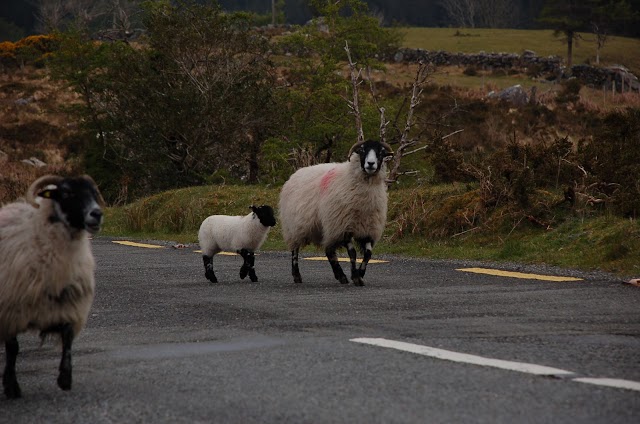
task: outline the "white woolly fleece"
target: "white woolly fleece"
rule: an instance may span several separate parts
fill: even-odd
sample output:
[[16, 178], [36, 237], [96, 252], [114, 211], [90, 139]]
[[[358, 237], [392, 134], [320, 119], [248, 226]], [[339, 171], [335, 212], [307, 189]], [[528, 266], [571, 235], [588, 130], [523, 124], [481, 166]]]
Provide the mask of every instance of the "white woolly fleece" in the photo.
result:
[[76, 336], [84, 327], [93, 301], [95, 286], [94, 275], [95, 263], [86, 231], [81, 231], [73, 240], [62, 222], [52, 223], [48, 221], [52, 213], [52, 201], [43, 198], [38, 209], [26, 203], [18, 202], [6, 205], [0, 211], [0, 341], [4, 341], [28, 329], [42, 329], [65, 322], [71, 323]]
[[309, 244], [314, 244], [324, 248], [343, 240], [345, 233], [352, 233], [354, 239], [370, 238], [375, 242], [381, 238], [386, 222], [388, 197], [386, 183], [386, 169], [384, 162], [378, 174], [368, 175], [363, 172], [357, 154], [353, 153], [350, 162], [321, 164], [303, 168], [296, 171], [283, 186], [280, 196], [279, 207], [280, 221], [284, 239], [291, 251]]
[[198, 235], [199, 242], [203, 255], [212, 256], [221, 251], [227, 251], [236, 252], [242, 249], [246, 249], [253, 252], [259, 249], [266, 239], [269, 231], [271, 227], [262, 225], [259, 219], [255, 213], [252, 212], [245, 216], [212, 215], [206, 218], [201, 225]]

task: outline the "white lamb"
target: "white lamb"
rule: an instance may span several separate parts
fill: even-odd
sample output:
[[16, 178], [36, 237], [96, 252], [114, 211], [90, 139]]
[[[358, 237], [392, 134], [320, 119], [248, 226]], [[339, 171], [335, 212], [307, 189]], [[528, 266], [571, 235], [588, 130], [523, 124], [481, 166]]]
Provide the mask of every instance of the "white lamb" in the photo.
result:
[[71, 350], [73, 339], [85, 325], [94, 297], [94, 271], [95, 265], [88, 235], [98, 233], [102, 220], [102, 211], [98, 203], [102, 203], [102, 199], [94, 182], [90, 177], [64, 178], [57, 176], [44, 176], [35, 181], [28, 190], [26, 198], [28, 203], [20, 201], [9, 204], [0, 209], [0, 341], [5, 341], [6, 361], [3, 376], [4, 393], [9, 398], [21, 398], [21, 390], [16, 377], [16, 361], [19, 350], [17, 335], [28, 330], [39, 330], [42, 338], [51, 333], [59, 333], [62, 341], [62, 355], [57, 382], [61, 389], [70, 390], [72, 381]]
[[262, 245], [266, 239], [270, 228], [276, 225], [276, 221], [272, 207], [267, 205], [257, 207], [253, 205], [249, 207], [253, 211], [245, 216], [212, 215], [206, 218], [201, 225], [198, 235], [199, 243], [202, 251], [205, 270], [205, 277], [212, 283], [218, 282], [213, 269], [213, 256], [222, 251], [230, 251], [239, 253], [244, 261], [240, 271], [240, 278], [244, 279], [248, 274], [252, 282], [258, 282], [254, 267], [255, 259], [254, 254]]
[[[280, 196], [279, 211], [284, 239], [292, 253], [292, 274], [296, 283], [302, 283], [298, 262], [299, 249], [312, 243], [323, 248], [332, 267], [335, 278], [343, 284], [349, 282], [338, 262], [336, 250], [341, 247], [346, 247], [351, 261], [351, 279], [355, 285], [362, 286], [367, 264], [371, 257], [373, 245], [381, 238], [386, 222], [388, 196], [387, 195], [385, 158], [393, 154], [391, 147], [386, 143], [369, 140], [352, 146], [346, 162], [321, 164], [302, 168], [296, 171], [283, 186]], [[356, 266], [356, 250], [354, 243], [365, 253], [359, 270]]]

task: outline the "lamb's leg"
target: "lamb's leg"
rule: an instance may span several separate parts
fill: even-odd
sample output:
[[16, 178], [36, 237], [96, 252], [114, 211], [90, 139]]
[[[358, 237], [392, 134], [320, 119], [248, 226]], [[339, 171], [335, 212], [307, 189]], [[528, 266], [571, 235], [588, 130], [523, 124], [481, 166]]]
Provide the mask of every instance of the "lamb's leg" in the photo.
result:
[[335, 245], [326, 248], [325, 252], [328, 259], [332, 268], [335, 278], [342, 284], [346, 284], [349, 282], [340, 265], [336, 253], [337, 247], [343, 245], [341, 244]]
[[255, 256], [254, 252], [249, 252], [248, 258], [249, 266], [249, 277], [252, 282], [257, 282], [258, 280], [257, 275], [256, 275], [254, 266], [255, 264]]
[[16, 372], [15, 368], [16, 364], [17, 356], [19, 352], [19, 346], [17, 337], [13, 337], [5, 342], [6, 362], [3, 377], [3, 385], [5, 396], [10, 399], [21, 398], [21, 390], [16, 377]]
[[58, 386], [63, 390], [70, 390], [72, 383], [71, 349], [74, 336], [73, 329], [70, 324], [67, 323], [60, 326], [60, 334], [62, 342], [62, 354], [57, 381]]
[[212, 259], [213, 261], [213, 256], [202, 255], [205, 271], [205, 277], [212, 283], [217, 283], [218, 281], [214, 273]]
[[248, 274], [252, 282], [257, 282], [258, 280], [255, 271], [254, 267], [255, 261], [255, 257], [254, 252], [250, 251], [246, 249], [241, 249], [239, 253], [244, 258], [244, 262], [240, 270], [240, 278], [244, 279]]
[[292, 275], [294, 279], [294, 283], [302, 283], [302, 280], [301, 275], [299, 269], [299, 248], [295, 248], [292, 252]]
[[246, 249], [241, 249], [241, 250], [237, 252], [240, 254], [243, 259], [243, 265], [241, 266], [240, 273], [239, 275], [241, 279], [245, 278], [249, 272], [250, 268], [248, 256], [249, 256], [249, 251]]
[[352, 242], [348, 242], [346, 245], [348, 254], [350, 258], [351, 268], [351, 278], [353, 282], [356, 286], [363, 286], [364, 282], [362, 281], [362, 277], [361, 272], [356, 266], [357, 253], [355, 248]]

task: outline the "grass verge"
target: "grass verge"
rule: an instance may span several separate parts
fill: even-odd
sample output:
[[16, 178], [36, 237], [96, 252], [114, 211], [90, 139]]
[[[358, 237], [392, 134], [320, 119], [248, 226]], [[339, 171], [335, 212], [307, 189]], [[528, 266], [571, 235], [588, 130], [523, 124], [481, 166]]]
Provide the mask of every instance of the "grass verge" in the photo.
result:
[[[473, 230], [454, 231], [449, 227], [459, 220], [467, 220], [468, 216], [452, 216], [448, 209], [459, 203], [472, 204], [474, 192], [464, 185], [444, 185], [425, 188], [394, 190], [390, 192], [389, 221], [383, 238], [375, 248], [376, 253], [398, 254], [417, 257], [483, 260], [500, 262], [543, 263], [550, 265], [587, 270], [598, 270], [612, 272], [624, 277], [640, 275], [640, 225], [639, 221], [604, 215], [586, 218], [575, 211], [568, 211], [564, 220], [552, 229], [546, 230], [524, 222], [515, 225], [507, 221], [489, 226], [475, 225]], [[126, 206], [107, 209], [105, 225], [102, 235], [138, 239], [170, 240], [182, 243], [197, 243], [197, 231], [203, 219], [212, 214], [240, 215], [248, 213], [248, 206], [252, 204], [269, 204], [277, 207], [279, 187], [247, 186], [202, 186], [169, 191], [146, 198]], [[278, 224], [271, 232], [263, 250], [286, 250]]]

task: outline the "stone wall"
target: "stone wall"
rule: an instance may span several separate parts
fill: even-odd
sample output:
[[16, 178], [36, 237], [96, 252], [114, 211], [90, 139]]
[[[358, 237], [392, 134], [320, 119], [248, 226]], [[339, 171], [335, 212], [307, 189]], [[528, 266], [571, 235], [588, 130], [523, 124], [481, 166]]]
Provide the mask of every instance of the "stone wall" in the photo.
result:
[[597, 88], [604, 87], [611, 90], [614, 83], [616, 91], [640, 91], [640, 84], [637, 77], [621, 66], [616, 66], [604, 68], [587, 65], [574, 65], [569, 72], [562, 63], [562, 58], [555, 56], [540, 57], [531, 51], [526, 51], [520, 55], [513, 53], [488, 53], [482, 52], [471, 54], [403, 48], [382, 59], [387, 62], [406, 63], [414, 63], [420, 61], [438, 66], [472, 66], [480, 70], [513, 69], [522, 72], [530, 72], [548, 80], [554, 80], [573, 77], [577, 78], [582, 84]]

